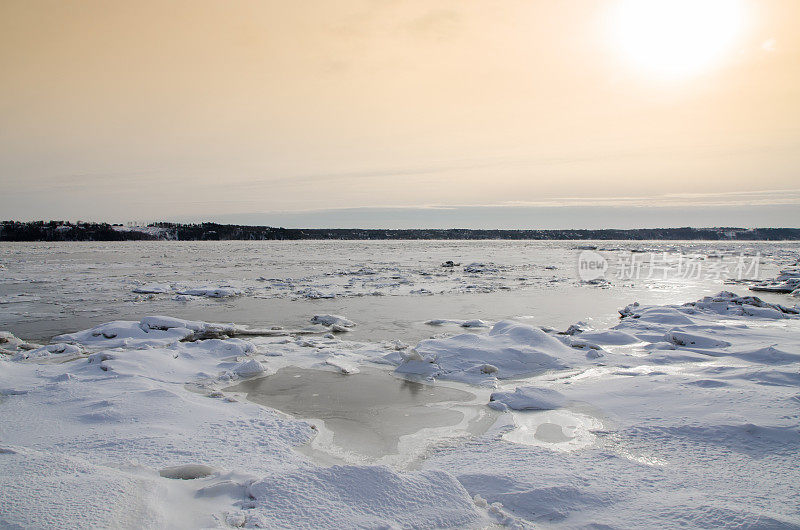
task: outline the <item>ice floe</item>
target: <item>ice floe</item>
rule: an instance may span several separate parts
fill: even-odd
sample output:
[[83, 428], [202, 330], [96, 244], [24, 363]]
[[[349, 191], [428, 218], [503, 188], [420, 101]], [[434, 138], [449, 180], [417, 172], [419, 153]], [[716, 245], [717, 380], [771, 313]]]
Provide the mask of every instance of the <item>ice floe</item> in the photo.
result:
[[0, 355], [10, 355], [21, 354], [39, 348], [40, 345], [25, 341], [13, 335], [12, 333], [4, 331], [0, 331]]
[[750, 286], [750, 290], [756, 291], [782, 293], [791, 293], [800, 289], [800, 267], [794, 267], [788, 269], [782, 270], [778, 276], [773, 279], [760, 282]]
[[240, 296], [245, 292], [239, 288], [227, 287], [198, 287], [181, 290], [177, 292], [178, 295], [207, 297], [212, 298], [224, 298]]
[[491, 326], [490, 322], [478, 319], [467, 320], [449, 319], [432, 319], [425, 322], [427, 325], [436, 326], [451, 324], [466, 328], [486, 328]]
[[340, 315], [320, 314], [312, 317], [310, 321], [313, 324], [331, 327], [337, 326], [343, 328], [348, 328], [356, 326], [354, 322]]

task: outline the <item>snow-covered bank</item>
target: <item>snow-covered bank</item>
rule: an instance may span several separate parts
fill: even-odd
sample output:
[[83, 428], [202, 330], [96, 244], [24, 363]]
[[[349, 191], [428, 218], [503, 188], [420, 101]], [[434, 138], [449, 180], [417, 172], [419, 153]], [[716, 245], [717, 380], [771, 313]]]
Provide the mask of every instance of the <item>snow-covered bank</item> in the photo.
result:
[[[796, 486], [800, 481], [800, 422], [798, 418], [800, 375], [800, 323], [794, 308], [776, 308], [751, 297], [723, 293], [681, 306], [626, 306], [621, 322], [609, 333], [592, 333], [589, 341], [604, 350], [603, 362], [579, 365], [504, 385], [493, 397], [498, 408], [511, 408], [502, 436], [477, 438], [457, 451], [439, 451], [423, 467], [452, 471], [470, 493], [501, 504], [511, 513], [530, 522], [577, 527], [718, 527], [783, 528], [800, 526], [800, 507]], [[620, 344], [618, 332], [637, 338], [637, 343]], [[590, 332], [572, 334], [572, 341]]]
[[[513, 526], [548, 524], [566, 527], [800, 527], [800, 505], [795, 484], [800, 483], [800, 318], [792, 297], [781, 305], [724, 292], [686, 304], [669, 306], [627, 305], [614, 328], [594, 330], [581, 323], [561, 332], [505, 320], [489, 328], [426, 340], [418, 344], [350, 342], [329, 331], [354, 323], [342, 315], [316, 315], [316, 334], [159, 317], [111, 322], [57, 337], [46, 346], [29, 344], [9, 334], [0, 335], [5, 353], [0, 355], [0, 527], [48, 528], [109, 527], [408, 527], [477, 528], [497, 523]], [[470, 383], [502, 417], [486, 434], [450, 440], [428, 449], [418, 471], [369, 465], [322, 466], [294, 449], [321, 435], [311, 424], [221, 391], [233, 383], [293, 366], [356, 374], [366, 364], [437, 383], [440, 378]]]
[[[227, 397], [216, 389], [233, 381], [270, 371], [268, 359], [281, 352], [262, 351], [251, 342], [235, 338], [184, 341], [200, 331], [220, 331], [219, 325], [153, 316], [138, 322], [114, 322], [57, 338], [58, 342], [82, 349], [86, 354], [69, 363], [36, 363], [8, 354], [0, 362], [0, 527], [48, 528], [113, 527], [139, 528], [237, 526], [333, 528], [364, 526], [479, 526], [487, 521], [487, 512], [477, 507], [452, 475], [442, 472], [398, 472], [381, 467], [359, 466], [319, 467], [292, 450], [316, 435], [309, 423], [291, 419], [261, 406]], [[264, 340], [274, 348], [312, 350], [316, 364], [327, 357], [316, 349], [286, 338]], [[63, 354], [53, 351], [49, 361]]]

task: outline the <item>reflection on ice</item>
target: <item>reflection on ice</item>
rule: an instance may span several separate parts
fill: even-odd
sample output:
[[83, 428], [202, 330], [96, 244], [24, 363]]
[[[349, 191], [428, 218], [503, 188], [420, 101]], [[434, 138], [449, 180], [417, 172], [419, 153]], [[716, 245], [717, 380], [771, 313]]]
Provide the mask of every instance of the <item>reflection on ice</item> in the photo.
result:
[[348, 375], [336, 372], [287, 367], [273, 375], [243, 382], [226, 390], [246, 393], [249, 400], [316, 423], [319, 434], [312, 446], [345, 461], [360, 462], [407, 463], [417, 457], [428, 446], [445, 438], [486, 431], [494, 414], [485, 408], [474, 393], [448, 386], [425, 384], [396, 377], [380, 369], [362, 368], [360, 372]]

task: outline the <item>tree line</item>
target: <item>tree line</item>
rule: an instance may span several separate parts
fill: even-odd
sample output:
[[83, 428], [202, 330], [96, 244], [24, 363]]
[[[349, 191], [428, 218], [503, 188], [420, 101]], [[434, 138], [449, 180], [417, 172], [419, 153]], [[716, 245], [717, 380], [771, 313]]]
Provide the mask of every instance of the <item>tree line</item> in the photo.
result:
[[105, 223], [54, 221], [2, 221], [0, 225], [0, 241], [116, 241], [139, 240], [177, 240], [188, 241], [211, 240], [457, 240], [697, 240], [756, 241], [800, 240], [800, 228], [759, 228], [751, 229], [727, 227], [711, 228], [600, 229], [536, 230], [464, 229], [302, 229], [262, 226], [235, 225], [211, 223], [152, 223], [145, 227], [127, 227]]

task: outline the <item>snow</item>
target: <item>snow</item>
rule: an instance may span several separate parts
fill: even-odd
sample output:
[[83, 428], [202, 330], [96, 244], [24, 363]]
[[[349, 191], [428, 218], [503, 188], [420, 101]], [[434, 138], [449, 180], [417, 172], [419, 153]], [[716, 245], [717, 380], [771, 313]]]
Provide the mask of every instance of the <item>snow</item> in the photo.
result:
[[[358, 335], [369, 325], [360, 318], [357, 330], [345, 335], [331, 333], [354, 328], [354, 324], [337, 303], [323, 300], [297, 302], [315, 306], [301, 317], [319, 326], [318, 331], [264, 328], [156, 315], [106, 322], [81, 331], [58, 335], [47, 345], [28, 343], [7, 331], [0, 336], [0, 528], [168, 527], [457, 528], [552, 526], [565, 528], [708, 527], [800, 527], [799, 460], [800, 315], [793, 297], [761, 299], [725, 291], [684, 304], [628, 304], [610, 328], [588, 319], [562, 333], [510, 320], [476, 320], [471, 316], [499, 317], [489, 304], [458, 319], [427, 321], [459, 334], [421, 340], [413, 348], [397, 340], [382, 341]], [[309, 450], [311, 442], [327, 435], [322, 426], [251, 402], [228, 388], [243, 380], [270, 375], [287, 366], [327, 370], [347, 384], [378, 368], [430, 384], [470, 390], [476, 402], [453, 404], [453, 411], [479, 407], [485, 427], [430, 444], [418, 458], [395, 465], [347, 465]], [[292, 294], [307, 288], [340, 293], [352, 279], [355, 293], [375, 288], [396, 293], [427, 276], [384, 264], [354, 264], [331, 274], [329, 286], [317, 276], [293, 284]], [[472, 266], [478, 291], [508, 272], [501, 266]], [[431, 269], [450, 282], [464, 273], [433, 256]], [[141, 282], [145, 294], [177, 294], [178, 284]], [[433, 430], [422, 430], [411, 436], [432, 438]], [[406, 382], [410, 393], [426, 389]], [[279, 287], [265, 279], [263, 289]]]
[[[487, 517], [449, 472], [404, 472], [377, 467], [318, 468], [292, 449], [308, 442], [317, 432], [308, 424], [218, 391], [235, 380], [272, 373], [271, 358], [258, 353], [259, 348], [284, 348], [286, 353], [298, 350], [295, 340], [282, 344], [273, 337], [264, 337], [260, 346], [235, 338], [182, 341], [198, 332], [235, 326], [155, 316], [136, 321], [116, 321], [59, 337], [60, 342], [39, 349], [52, 354], [87, 351], [71, 362], [43, 364], [11, 356], [0, 363], [0, 431], [2, 437], [0, 457], [0, 527], [210, 527], [233, 522], [249, 526], [337, 528], [360, 525], [391, 525], [456, 527], [482, 525]], [[357, 364], [346, 354], [327, 361], [341, 370], [358, 371]], [[305, 337], [319, 346], [340, 342]], [[318, 364], [320, 354], [310, 353], [307, 358]], [[15, 340], [10, 334], [3, 334], [7, 344]]]
[[257, 360], [253, 359], [249, 359], [237, 363], [231, 370], [232, 373], [239, 377], [251, 377], [262, 374], [267, 371], [267, 368]]
[[74, 355], [79, 355], [84, 353], [84, 349], [78, 345], [61, 343], [57, 343], [39, 347], [31, 350], [24, 350], [16, 354], [13, 358], [14, 360], [25, 359], [47, 358], [49, 357], [63, 355], [67, 356]]
[[630, 334], [619, 330], [607, 330], [603, 331], [586, 331], [571, 335], [583, 341], [589, 342], [602, 345], [628, 345], [640, 342], [637, 338]]
[[[564, 369], [580, 359], [585, 363], [585, 357], [576, 350], [565, 345], [556, 338], [535, 327], [511, 321], [503, 321], [494, 325], [486, 336], [469, 333], [442, 339], [431, 339], [420, 342], [414, 349], [414, 354], [406, 358], [395, 371], [400, 374], [417, 374], [433, 379], [446, 379], [476, 384], [493, 385], [499, 380], [532, 375], [550, 370]], [[490, 365], [497, 370], [484, 371], [484, 365]]]
[[554, 390], [546, 388], [526, 387], [518, 387], [512, 392], [495, 392], [491, 394], [489, 406], [502, 410], [512, 409], [515, 410], [547, 410], [560, 408], [566, 405], [567, 401], [565, 397], [560, 393]]
[[213, 468], [208, 466], [196, 464], [187, 464], [165, 468], [159, 471], [159, 475], [166, 478], [181, 480], [193, 480], [210, 476], [218, 472]]
[[255, 473], [305, 465], [290, 447], [306, 442], [314, 433], [306, 423], [283, 419], [275, 413], [254, 405], [215, 399], [203, 392], [190, 391], [185, 384], [200, 372], [223, 375], [230, 363], [223, 358], [242, 350], [218, 352], [209, 345], [191, 343], [164, 349], [134, 349], [98, 352], [109, 357], [101, 362], [90, 362], [92, 358], [60, 364], [40, 364], [5, 362], [0, 370], [0, 388], [13, 383], [15, 393], [3, 392], [1, 426], [3, 446], [12, 451], [0, 453], [0, 526], [43, 527], [179, 527], [213, 526], [216, 517], [238, 499], [194, 505], [189, 509], [175, 509], [187, 498], [191, 499], [206, 482], [179, 487], [164, 484], [168, 479], [159, 477], [159, 471], [173, 466], [200, 465], [222, 470], [243, 469]]
[[194, 333], [199, 331], [225, 329], [225, 325], [214, 325], [206, 323], [161, 316], [146, 317], [140, 321], [113, 321], [79, 332], [57, 336], [53, 340], [58, 342], [75, 343], [92, 348], [132, 348], [153, 347], [165, 345], [180, 341], [192, 337]]
[[509, 513], [533, 523], [563, 527], [729, 527], [793, 527], [800, 524], [800, 507], [792, 487], [800, 478], [796, 458], [800, 432], [797, 418], [798, 352], [800, 327], [793, 313], [769, 319], [739, 311], [743, 308], [760, 306], [763, 302], [723, 293], [681, 306], [631, 306], [615, 329], [657, 346], [659, 337], [680, 333], [677, 329], [708, 340], [703, 344], [671, 344], [669, 349], [643, 347], [629, 355], [610, 355], [605, 366], [583, 366], [578, 369], [530, 378], [528, 385], [494, 393], [495, 402], [519, 406], [539, 405], [544, 390], [557, 393], [558, 401], [548, 404], [552, 410], [511, 411], [500, 437], [486, 436], [467, 444], [460, 451], [441, 451], [425, 462], [423, 468], [451, 470], [470, 493], [492, 502], [500, 502]]
[[[246, 525], [270, 528], [377, 528], [468, 527], [482, 521], [481, 514], [462, 485], [449, 474], [433, 470], [401, 474], [380, 466], [332, 466], [267, 477], [251, 484], [247, 490], [253, 501], [252, 515], [245, 517]], [[298, 496], [297, 485], [303, 486], [303, 494]]]

